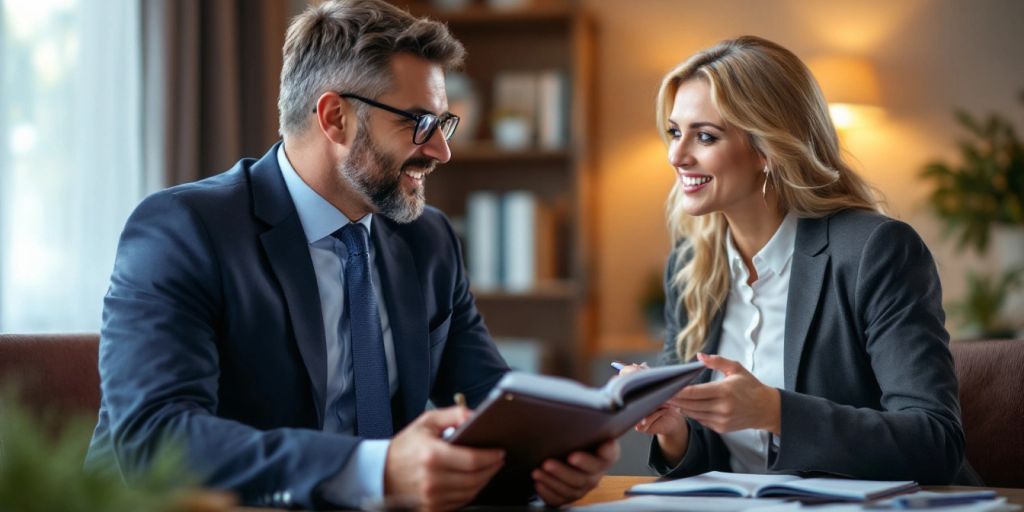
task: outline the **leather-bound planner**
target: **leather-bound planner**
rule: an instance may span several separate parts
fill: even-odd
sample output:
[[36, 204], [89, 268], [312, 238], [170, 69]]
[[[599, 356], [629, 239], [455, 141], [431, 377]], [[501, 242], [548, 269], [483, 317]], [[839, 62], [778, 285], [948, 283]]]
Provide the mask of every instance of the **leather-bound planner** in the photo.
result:
[[447, 437], [450, 443], [471, 447], [502, 448], [506, 450], [506, 465], [503, 471], [525, 474], [550, 457], [562, 459], [573, 451], [582, 450], [591, 451], [605, 441], [619, 437], [697, 377], [705, 367], [701, 362], [690, 363], [646, 369], [613, 378], [601, 389], [588, 387], [569, 379], [516, 372], [510, 372], [500, 380], [488, 397], [462, 425]]

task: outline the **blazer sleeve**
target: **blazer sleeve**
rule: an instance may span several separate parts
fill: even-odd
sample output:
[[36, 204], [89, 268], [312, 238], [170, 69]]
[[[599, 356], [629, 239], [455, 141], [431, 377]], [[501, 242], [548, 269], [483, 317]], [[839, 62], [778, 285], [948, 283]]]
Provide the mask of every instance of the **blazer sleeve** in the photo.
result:
[[[683, 458], [677, 465], [673, 466], [665, 460], [656, 436], [652, 436], [649, 458], [649, 466], [659, 475], [669, 478], [679, 478], [695, 475], [714, 470], [729, 471], [728, 455], [723, 456], [725, 448], [718, 434], [695, 421], [687, 418], [689, 429], [689, 438], [687, 450]], [[675, 338], [688, 320], [687, 312], [679, 303], [679, 291], [672, 283], [672, 279], [681, 249], [678, 247], [671, 252], [665, 271], [664, 288], [666, 298], [664, 316], [666, 327], [664, 346], [658, 360], [661, 365], [680, 363], [680, 357], [677, 352]], [[697, 380], [707, 380], [710, 374], [706, 372]]]
[[[200, 219], [173, 193], [163, 192], [147, 198], [129, 218], [120, 240], [109, 290], [105, 296], [99, 367], [104, 404], [108, 418], [114, 462], [128, 482], [150, 465], [158, 448], [168, 441], [183, 448], [190, 467], [195, 470], [206, 486], [237, 491], [246, 504], [294, 504], [308, 508], [323, 504], [316, 487], [343, 468], [359, 439], [307, 429], [281, 428], [262, 430], [217, 416], [219, 368], [218, 337], [222, 328], [218, 320], [226, 300], [221, 291], [219, 266], [230, 264], [229, 258], [216, 254]], [[254, 402], [253, 407], [268, 407]]]
[[960, 468], [964, 452], [964, 434], [959, 418], [958, 387], [945, 329], [939, 278], [931, 254], [916, 232], [905, 223], [889, 220], [878, 225], [868, 237], [860, 255], [854, 289], [843, 292], [852, 297], [852, 307], [875, 380], [881, 392], [881, 410], [843, 405], [816, 396], [781, 390], [781, 447], [768, 467], [774, 471], [810, 471], [877, 479], [914, 479], [923, 484], [948, 484]]

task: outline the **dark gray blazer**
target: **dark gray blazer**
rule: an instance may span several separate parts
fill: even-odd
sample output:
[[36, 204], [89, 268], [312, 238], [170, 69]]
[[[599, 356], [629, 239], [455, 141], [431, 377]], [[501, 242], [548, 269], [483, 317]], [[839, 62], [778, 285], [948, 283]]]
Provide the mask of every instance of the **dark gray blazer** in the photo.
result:
[[[781, 436], [778, 449], [768, 454], [769, 472], [834, 475], [881, 480], [913, 479], [923, 484], [979, 483], [968, 469], [959, 477], [965, 451], [956, 378], [944, 323], [940, 283], [931, 253], [911, 226], [870, 211], [846, 210], [824, 218], [800, 219], [797, 230], [785, 322], [784, 365], [785, 389], [781, 390]], [[651, 466], [661, 474], [676, 478], [714, 470], [730, 471], [730, 454], [718, 434], [690, 419], [689, 449], [679, 465], [671, 468], [662, 457], [655, 437], [651, 452]], [[674, 337], [687, 322], [687, 311], [676, 306], [679, 293], [668, 284], [678, 251], [673, 252], [666, 271], [666, 319], [668, 327], [662, 362], [677, 362]], [[717, 354], [725, 306], [713, 320], [704, 352]], [[700, 381], [708, 381], [712, 372], [704, 371]]]

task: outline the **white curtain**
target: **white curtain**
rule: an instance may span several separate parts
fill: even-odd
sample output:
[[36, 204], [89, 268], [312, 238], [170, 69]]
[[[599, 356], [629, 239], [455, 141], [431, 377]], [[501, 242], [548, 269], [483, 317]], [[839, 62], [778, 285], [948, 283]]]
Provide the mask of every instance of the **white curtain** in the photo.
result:
[[4, 0], [0, 29], [0, 203], [0, 332], [98, 332], [104, 295], [108, 283], [118, 236], [129, 213], [147, 191], [160, 185], [146, 182], [142, 162], [142, 78], [139, 0]]

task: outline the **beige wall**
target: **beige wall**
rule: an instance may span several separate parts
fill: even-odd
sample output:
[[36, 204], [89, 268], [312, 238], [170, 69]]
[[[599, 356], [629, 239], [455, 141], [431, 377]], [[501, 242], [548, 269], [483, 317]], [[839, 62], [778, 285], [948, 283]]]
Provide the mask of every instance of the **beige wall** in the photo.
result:
[[646, 275], [662, 270], [668, 247], [663, 218], [664, 199], [674, 180], [654, 123], [654, 98], [661, 75], [695, 51], [720, 40], [742, 34], [755, 34], [779, 42], [807, 60], [822, 55], [867, 57], [878, 69], [885, 117], [873, 126], [853, 130], [844, 136], [848, 151], [855, 156], [854, 165], [886, 195], [891, 215], [913, 224], [936, 256], [947, 302], [960, 296], [964, 287], [963, 268], [978, 264], [977, 258], [954, 253], [952, 243], [942, 239], [939, 225], [920, 205], [927, 192], [915, 177], [922, 164], [935, 157], [954, 157], [958, 131], [950, 113], [955, 105], [975, 112], [1004, 111], [1024, 131], [1024, 110], [1014, 99], [1024, 85], [1024, 2], [1016, 0], [828, 0], [718, 0], [713, 2], [684, 0], [584, 0], [598, 24], [598, 102], [600, 113], [596, 136], [598, 171], [599, 238], [597, 280], [600, 310], [600, 333], [604, 347], [621, 344], [621, 338], [645, 331], [637, 303]]

